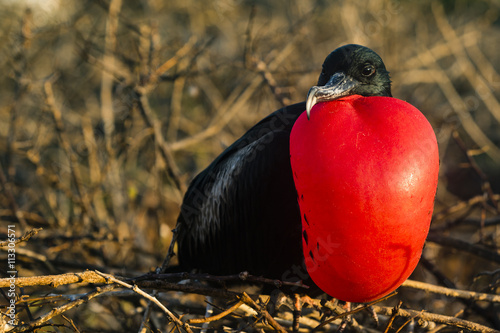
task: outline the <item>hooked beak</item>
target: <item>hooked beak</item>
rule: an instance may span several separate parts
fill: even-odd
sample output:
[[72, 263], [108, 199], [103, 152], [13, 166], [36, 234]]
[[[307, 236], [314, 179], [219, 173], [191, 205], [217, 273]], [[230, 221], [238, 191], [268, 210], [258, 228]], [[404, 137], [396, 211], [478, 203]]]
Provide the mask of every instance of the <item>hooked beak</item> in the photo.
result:
[[308, 119], [310, 119], [310, 112], [313, 106], [318, 102], [331, 101], [351, 94], [351, 90], [355, 87], [361, 83], [342, 72], [336, 72], [324, 86], [314, 86], [309, 90], [306, 102], [306, 111]]

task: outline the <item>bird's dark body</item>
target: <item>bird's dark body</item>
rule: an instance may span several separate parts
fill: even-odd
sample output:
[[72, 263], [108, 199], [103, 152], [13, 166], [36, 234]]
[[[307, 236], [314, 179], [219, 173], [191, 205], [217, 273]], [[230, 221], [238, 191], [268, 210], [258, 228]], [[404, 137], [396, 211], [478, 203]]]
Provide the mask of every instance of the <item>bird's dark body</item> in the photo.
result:
[[375, 52], [363, 46], [350, 44], [336, 49], [326, 59], [316, 87], [311, 88], [307, 101], [286, 107], [274, 112], [253, 127], [219, 156], [192, 181], [184, 198], [177, 224], [178, 250], [180, 269], [223, 275], [247, 271], [251, 274], [289, 281], [303, 280], [312, 285], [303, 264], [302, 239], [302, 224], [290, 161], [289, 137], [293, 126], [298, 117], [307, 109], [308, 117], [311, 106], [318, 102], [332, 100], [345, 96], [357, 94], [364, 96], [391, 96], [389, 76], [381, 59]]
[[177, 224], [179, 261], [182, 268], [189, 269], [195, 268], [200, 271], [216, 274], [233, 274], [246, 271], [254, 275], [263, 275], [270, 278], [285, 279], [293, 274], [302, 266], [301, 229], [300, 213], [290, 165], [289, 150], [289, 135], [295, 121], [305, 109], [305, 103], [298, 103], [276, 111], [258, 123], [229, 147], [202, 172], [194, 178], [185, 196]]

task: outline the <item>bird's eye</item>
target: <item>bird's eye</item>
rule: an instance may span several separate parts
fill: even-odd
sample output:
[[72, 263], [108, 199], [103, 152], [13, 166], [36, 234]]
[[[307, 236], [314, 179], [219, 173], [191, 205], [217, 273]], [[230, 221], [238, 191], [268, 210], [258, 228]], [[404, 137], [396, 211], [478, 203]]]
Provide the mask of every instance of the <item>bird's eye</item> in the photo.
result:
[[375, 68], [374, 66], [370, 64], [366, 64], [362, 69], [361, 73], [362, 75], [367, 77], [372, 76], [375, 72]]

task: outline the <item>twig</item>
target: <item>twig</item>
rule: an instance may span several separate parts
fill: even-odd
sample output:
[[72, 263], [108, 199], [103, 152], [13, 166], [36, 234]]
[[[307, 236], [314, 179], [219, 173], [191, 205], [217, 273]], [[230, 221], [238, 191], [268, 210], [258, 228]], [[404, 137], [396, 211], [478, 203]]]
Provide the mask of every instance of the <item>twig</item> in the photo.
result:
[[[458, 219], [449, 221], [443, 224], [441, 224], [435, 227], [431, 228], [431, 232], [435, 232], [449, 230], [450, 228], [464, 224], [465, 225], [481, 226], [481, 223], [483, 223], [483, 227], [495, 226], [500, 224], [500, 215], [493, 217], [484, 219], [471, 217]], [[499, 200], [500, 196], [496, 195], [494, 196]]]
[[[431, 330], [427, 333], [436, 333], [442, 329], [446, 327], [446, 325], [444, 324], [442, 324]], [[454, 316], [455, 318], [463, 314], [464, 313], [464, 309], [459, 310]]]
[[[41, 225], [45, 226], [48, 225], [48, 221], [43, 217], [37, 213], [25, 211], [20, 209], [19, 211], [18, 209], [18, 214], [20, 214], [22, 218], [24, 218], [28, 225]], [[11, 209], [0, 209], [0, 219], [6, 220], [6, 218], [15, 218], [14, 214]]]
[[180, 171], [175, 162], [170, 146], [166, 141], [162, 133], [162, 125], [154, 115], [149, 105], [149, 102], [145, 94], [145, 90], [141, 87], [136, 87], [135, 91], [138, 97], [138, 105], [142, 115], [148, 127], [153, 128], [154, 139], [167, 165], [167, 170], [174, 183], [181, 194], [186, 192], [186, 186], [180, 178]]
[[[500, 82], [500, 76], [498, 72], [492, 64], [483, 53], [478, 46], [477, 42], [471, 45], [465, 45], [467, 48], [467, 53], [469, 54], [475, 65], [480, 71], [484, 78], [490, 78], [489, 82], [491, 83], [495, 81]], [[477, 26], [470, 27], [470, 24], [467, 30], [477, 28]]]
[[189, 324], [195, 324], [206, 323], [214, 321], [221, 319], [226, 316], [238, 309], [244, 302], [240, 300], [235, 304], [226, 310], [217, 315], [205, 318], [199, 319], [192, 319], [185, 321]]
[[346, 317], [366, 309], [373, 306], [373, 305], [385, 300], [396, 295], [397, 293], [398, 292], [393, 292], [377, 300], [370, 302], [359, 307], [355, 309], [341, 313], [332, 317], [327, 320], [324, 321], [319, 325], [312, 330], [313, 333], [328, 324], [338, 319]]
[[[20, 237], [15, 240], [15, 244], [16, 244], [27, 241], [28, 240], [35, 235], [40, 231], [44, 229], [42, 228], [35, 228], [25, 232], [25, 234], [24, 235]], [[1, 241], [0, 244], [0, 248], [3, 247], [7, 246], [9, 243], [9, 241]]]
[[62, 147], [65, 153], [68, 158], [71, 171], [71, 175], [75, 186], [76, 191], [82, 203], [82, 207], [89, 216], [94, 222], [98, 222], [94, 213], [87, 194], [83, 186], [82, 178], [78, 166], [78, 162], [71, 148], [69, 138], [67, 137], [62, 118], [61, 110], [56, 106], [56, 102], [52, 86], [50, 79], [45, 81], [44, 86], [44, 90], [46, 99], [46, 103], [52, 113], [56, 130]]
[[[174, 81], [170, 106], [170, 110], [169, 117], [167, 121], [167, 127], [165, 136], [169, 142], [173, 142], [177, 140], [178, 129], [181, 118], [182, 112], [182, 106], [183, 94], [187, 77], [185, 76], [181, 76]], [[179, 70], [183, 70], [184, 68], [188, 67], [189, 62], [187, 60], [179, 62]]]
[[[20, 287], [35, 286], [46, 286], [57, 287], [64, 285], [78, 283], [83, 283], [102, 284], [109, 283], [102, 276], [92, 271], [87, 271], [85, 272], [69, 273], [57, 275], [50, 275], [27, 277], [20, 277], [16, 279], [16, 286]], [[218, 288], [209, 288], [198, 285], [190, 284], [180, 284], [157, 280], [141, 280], [137, 281], [131, 280], [140, 287], [147, 288], [174, 291], [179, 291], [189, 293], [194, 293], [207, 296], [212, 296], [227, 299], [233, 299], [238, 295], [238, 293], [225, 290]], [[10, 281], [8, 278], [0, 279], [0, 288], [5, 288], [10, 286]]]
[[[447, 316], [431, 313], [407, 309], [400, 309], [398, 315], [402, 317], [411, 318], [415, 318], [419, 317], [423, 320], [435, 322], [436, 323], [445, 324], [449, 326], [457, 327], [469, 330], [474, 332], [491, 333], [499, 333], [500, 331], [491, 328], [486, 326], [482, 325], [469, 321], [453, 317]], [[386, 315], [391, 315], [393, 308], [389, 307], [383, 307], [375, 305], [373, 308], [375, 312]]]
[[[141, 333], [146, 333], [147, 331], [147, 323], [149, 322], [152, 309], [152, 306], [153, 302], [149, 301], [144, 312], [138, 332]], [[154, 290], [152, 295], [156, 297], [156, 293]]]
[[500, 264], [500, 255], [494, 251], [489, 250], [481, 246], [472, 244], [462, 240], [440, 235], [434, 233], [430, 233], [426, 240], [443, 246], [449, 246], [462, 251], [465, 251], [481, 258], [495, 262]]
[[23, 14], [20, 37], [15, 44], [13, 58], [10, 60], [15, 64], [13, 72], [15, 78], [14, 101], [17, 101], [8, 108], [10, 113], [8, 129], [6, 151], [4, 152], [3, 159], [5, 162], [5, 168], [7, 176], [4, 173], [2, 164], [0, 164], [0, 180], [6, 194], [14, 215], [19, 222], [22, 229], [26, 229], [28, 225], [24, 219], [19, 213], [19, 208], [14, 195], [10, 180], [12, 180], [15, 174], [14, 161], [14, 147], [18, 130], [18, 126], [22, 123], [17, 119], [21, 114], [21, 108], [23, 104], [20, 102], [30, 89], [30, 83], [27, 79], [30, 66], [28, 66], [28, 51], [32, 37], [33, 19], [33, 11], [27, 7]]
[[167, 308], [160, 302], [159, 302], [157, 298], [150, 295], [142, 290], [136, 285], [131, 285], [122, 281], [117, 279], [111, 275], [96, 271], [96, 273], [100, 275], [107, 280], [123, 286], [130, 289], [157, 305], [161, 309], [164, 311], [175, 324], [183, 328], [187, 333], [193, 333], [187, 324], [181, 321]]
[[454, 289], [443, 287], [438, 286], [426, 283], [412, 280], [406, 280], [402, 285], [402, 287], [405, 287], [423, 290], [428, 292], [464, 299], [478, 301], [485, 301], [495, 303], [500, 303], [500, 295], [496, 295], [463, 290]]
[[402, 301], [399, 301], [397, 305], [392, 309], [392, 312], [390, 318], [386, 327], [384, 331], [384, 333], [388, 333], [388, 332], [392, 325], [396, 317], [397, 317], [402, 304]]
[[57, 307], [53, 309], [49, 312], [41, 316], [37, 319], [27, 324], [16, 326], [12, 332], [23, 332], [32, 330], [37, 327], [43, 324], [56, 316], [61, 314], [90, 300], [95, 297], [108, 292], [116, 288], [118, 286], [114, 284], [103, 287], [98, 287], [93, 291], [75, 300], [61, 306]]
[[286, 97], [281, 93], [281, 89], [274, 78], [267, 65], [264, 61], [255, 59], [255, 66], [257, 70], [262, 76], [264, 79], [266, 84], [270, 87], [271, 91], [275, 97], [276, 100], [280, 103], [282, 107], [291, 104], [290, 99]]
[[[481, 316], [493, 323], [497, 322], [495, 310], [491, 311], [491, 306], [487, 309], [483, 308], [477, 303], [475, 299], [471, 298], [459, 298], [457, 299], [469, 308], [476, 313]], [[446, 275], [437, 267], [423, 256], [422, 257], [420, 263], [431, 273], [435, 276], [440, 284], [452, 290], [456, 290], [458, 289], [454, 283], [446, 277]], [[484, 291], [485, 294], [488, 291]], [[410, 281], [409, 283], [414, 281]]]
[[243, 53], [244, 54], [243, 59], [245, 67], [247, 67], [250, 62], [250, 57], [252, 45], [252, 31], [255, 20], [256, 12], [257, 12], [255, 2], [251, 7], [249, 14], [249, 16], [245, 33], [245, 42], [244, 46]]
[[500, 163], [500, 149], [488, 137], [478, 125], [471, 117], [465, 103], [453, 84], [451, 80], [440, 66], [436, 59], [430, 50], [426, 50], [428, 51], [418, 55], [424, 63], [427, 57], [434, 60], [428, 64], [431, 70], [432, 68], [432, 76], [449, 102], [449, 104], [453, 106], [453, 110], [460, 120], [463, 128], [475, 143], [480, 147], [488, 147], [487, 153], [495, 162]]
[[439, 284], [440, 284], [448, 288], [455, 289], [457, 289], [455, 283], [450, 280], [436, 265], [427, 259], [425, 255], [422, 255], [420, 262], [429, 272], [435, 276]]
[[255, 91], [263, 81], [261, 77], [256, 75], [251, 82], [247, 84], [243, 83], [234, 88], [231, 94], [218, 109], [218, 117], [214, 117], [210, 125], [202, 131], [172, 143], [170, 146], [173, 151], [183, 150], [217, 134], [222, 130], [237, 113], [243, 109], [245, 104], [251, 97]]
[[[101, 96], [101, 114], [104, 125], [104, 131], [106, 143], [108, 151], [112, 150], [111, 146], [112, 142], [111, 141], [114, 130], [113, 96], [112, 91], [113, 77], [108, 71], [102, 71], [100, 98]], [[117, 42], [116, 34], [118, 29], [119, 15], [122, 5], [122, 0], [111, 0], [109, 5], [106, 23], [105, 45], [105, 49], [102, 62], [105, 68], [115, 68], [115, 57], [114, 55]]]
[[79, 333], [80, 331], [76, 326], [73, 320], [69, 318], [64, 315], [61, 315], [62, 318], [68, 322], [69, 322], [69, 323], [75, 332]]
[[74, 202], [77, 206], [83, 207], [82, 200], [78, 197], [77, 197], [72, 189], [71, 184], [63, 184], [58, 175], [42, 165], [40, 153], [37, 149], [32, 149], [25, 154], [27, 158], [36, 168], [36, 173], [37, 177], [41, 183], [41, 190], [44, 195], [45, 200], [47, 201], [50, 212], [58, 222], [59, 225], [66, 225], [67, 218], [60, 210], [59, 206], [54, 197], [50, 195], [50, 190], [56, 189], [62, 192], [67, 197], [70, 202]]
[[90, 189], [89, 194], [92, 198], [92, 199], [97, 217], [102, 221], [109, 221], [111, 218], [105, 204], [106, 200], [105, 199], [106, 196], [103, 192], [102, 184], [105, 183], [105, 178], [108, 174], [111, 167], [110, 163], [106, 163], [104, 168], [101, 167], [100, 159], [98, 155], [99, 154], [98, 143], [94, 131], [92, 120], [88, 117], [82, 117], [81, 120], [82, 132], [85, 146], [88, 153], [88, 171], [91, 189]]
[[416, 318], [420, 316], [424, 311], [425, 310], [421, 310], [418, 314], [416, 314], [412, 317], [408, 318], [408, 320], [403, 323], [396, 331], [395, 333], [399, 333], [404, 327]]
[[144, 288], [148, 288], [169, 291], [178, 291], [188, 293], [193, 293], [206, 296], [211, 296], [224, 299], [232, 300], [236, 298], [239, 294], [239, 293], [222, 289], [223, 288], [211, 288], [193, 284], [180, 284], [157, 280], [151, 281], [135, 281], [134, 283], [140, 287]]
[[[219, 133], [222, 128], [227, 125], [232, 118], [240, 111], [244, 108], [245, 103], [249, 100], [257, 88], [264, 82], [264, 78], [259, 75], [255, 75], [248, 84], [243, 83], [239, 85], [234, 89], [229, 97], [225, 100], [224, 104], [219, 107], [217, 115], [208, 127], [201, 132], [171, 144], [171, 149], [174, 151], [184, 149], [210, 137]], [[279, 66], [293, 50], [293, 41], [290, 41], [269, 65], [270, 70], [273, 70]]]
[[294, 332], [298, 332], [299, 328], [299, 324], [300, 318], [302, 314], [302, 304], [300, 298], [298, 294], [293, 294], [293, 303], [294, 307], [293, 312], [293, 324], [292, 328]]
[[[84, 297], [87, 293], [59, 294], [50, 293], [45, 296], [35, 297], [21, 297], [16, 304], [22, 304], [29, 303], [29, 306], [39, 306], [47, 304], [53, 304], [54, 302], [65, 301], [72, 301], [78, 298]], [[127, 289], [119, 289], [121, 290], [111, 291], [102, 296], [119, 297], [126, 297], [137, 296], [137, 294], [131, 290]], [[96, 296], [101, 297], [101, 295]]]
[[[485, 173], [481, 170], [479, 166], [474, 159], [470, 150], [468, 149], [456, 130], [452, 132], [452, 134], [454, 139], [464, 153], [469, 163], [472, 168], [477, 174], [481, 178], [482, 184], [482, 188], [487, 194], [489, 199], [490, 199], [498, 213], [500, 208], [496, 200], [488, 178]], [[484, 200], [483, 203], [484, 205]]]
[[164, 62], [161, 66], [157, 68], [153, 74], [149, 79], [149, 84], [155, 84], [159, 76], [160, 76], [176, 65], [180, 59], [187, 55], [192, 49], [196, 43], [197, 39], [196, 36], [191, 36], [187, 43], [183, 47], [179, 49], [173, 57]]
[[263, 315], [263, 316], [270, 325], [277, 331], [281, 333], [286, 333], [286, 330], [278, 323], [276, 321], [266, 310], [255, 303], [256, 302], [245, 293], [247, 292], [243, 292], [238, 298], [239, 299], [246, 304], [251, 307], [259, 313]]
[[209, 281], [216, 282], [223, 284], [226, 282], [234, 282], [243, 281], [255, 283], [259, 283], [272, 285], [278, 288], [284, 286], [299, 287], [297, 288], [309, 289], [309, 287], [301, 282], [303, 281], [297, 282], [283, 281], [275, 279], [271, 279], [258, 276], [251, 275], [247, 272], [243, 272], [239, 274], [230, 275], [218, 276], [207, 274], [192, 274], [184, 272], [184, 273], [153, 274], [147, 274], [142, 277], [137, 278], [137, 280], [144, 279], [163, 279], [167, 280], [171, 279], [176, 280], [188, 279]]
[[474, 276], [474, 281], [478, 279], [479, 277], [484, 276], [494, 276], [498, 274], [500, 274], [500, 269], [497, 269], [493, 271], [484, 271], [479, 273], [475, 275]]
[[475, 67], [471, 62], [460, 39], [457, 35], [455, 31], [446, 18], [445, 12], [442, 4], [435, 2], [431, 3], [431, 8], [438, 28], [446, 41], [451, 52], [455, 57], [459, 66], [462, 70], [463, 75], [467, 78], [478, 96], [486, 96], [486, 98], [481, 98], [486, 107], [497, 121], [500, 122], [500, 104], [496, 98], [494, 93], [484, 78], [480, 75]]
[[[466, 201], [459, 201], [454, 205], [441, 211], [441, 212], [434, 214], [433, 221], [441, 220], [452, 214], [456, 213], [460, 211], [471, 207], [479, 203], [484, 203], [485, 199], [483, 195], [478, 195], [471, 198]], [[500, 200], [500, 194], [495, 194], [494, 197], [496, 201]], [[442, 227], [440, 226], [435, 229]], [[431, 229], [434, 230], [435, 228]]]
[[[16, 248], [16, 253], [21, 261], [29, 261], [27, 262], [37, 261], [49, 269], [49, 271], [54, 271], [55, 267], [51, 261], [49, 260], [47, 256], [42, 253], [35, 251], [33, 251], [25, 247], [20, 247]], [[24, 258], [22, 257], [28, 258], [28, 260], [23, 260]]]
[[[85, 272], [75, 273], [71, 273], [56, 275], [35, 276], [29, 277], [20, 277], [16, 279], [16, 286], [20, 287], [35, 286], [40, 286], [49, 285], [55, 288], [62, 285], [77, 283], [86, 283], [103, 284], [107, 281], [99, 275], [92, 271], [87, 271]], [[0, 279], [0, 288], [4, 288], [10, 285], [8, 278]]]
[[172, 236], [168, 250], [167, 254], [161, 266], [159, 271], [161, 274], [166, 272], [167, 268], [169, 267], [170, 261], [175, 255], [175, 246], [177, 241], [178, 233], [176, 228], [175, 227], [172, 231]]
[[[109, 191], [110, 201], [112, 205], [113, 216], [120, 222], [123, 218], [125, 213], [124, 209], [127, 200], [124, 196], [123, 182], [121, 178], [122, 170], [119, 166], [116, 158], [117, 154], [114, 147], [115, 115], [113, 96], [113, 87], [114, 77], [107, 71], [102, 71], [100, 92], [101, 104], [101, 115], [103, 123], [105, 147], [108, 157], [107, 163], [112, 172], [107, 174], [108, 181], [110, 186], [113, 190]], [[115, 55], [117, 43], [117, 34], [121, 9], [123, 2], [122, 0], [111, 0], [109, 5], [105, 31], [104, 50], [102, 61], [104, 67], [112, 69], [116, 67], [116, 62]], [[109, 219], [107, 223], [114, 222], [114, 219]]]
[[[433, 61], [433, 58], [425, 56], [426, 57], [422, 58], [422, 54], [412, 55], [409, 59], [405, 60], [404, 64], [405, 68], [409, 69], [418, 68], [422, 65], [426, 67], [430, 65]], [[475, 45], [477, 45], [478, 41], [481, 37], [482, 33], [476, 26], [474, 30], [462, 33], [459, 37], [464, 46], [469, 47]], [[450, 46], [448, 45], [451, 41], [441, 41], [438, 43], [436, 43], [429, 49], [436, 58], [441, 59], [448, 57], [450, 53]], [[409, 77], [410, 83], [412, 79]], [[403, 73], [399, 73], [400, 75]]]
[[[299, 320], [299, 326], [300, 324], [299, 332], [304, 332], [304, 328], [308, 333], [310, 331], [309, 330], [315, 327], [319, 324], [318, 320], [313, 319], [313, 318], [301, 316]], [[293, 329], [294, 322], [292, 321], [294, 320], [293, 315], [285, 312], [285, 313], [281, 314], [280, 317], [276, 317], [275, 319], [278, 323], [284, 327], [288, 327]], [[332, 326], [328, 325], [330, 326], [325, 327], [326, 332], [332, 331]]]
[[3, 171], [3, 167], [1, 163], [0, 164], [0, 182], [6, 194], [13, 213], [16, 218], [19, 222], [22, 228], [25, 229], [29, 226], [28, 225], [26, 221], [20, 212], [20, 211], [13, 193], [11, 187], [10, 182], [7, 181], [7, 178]]

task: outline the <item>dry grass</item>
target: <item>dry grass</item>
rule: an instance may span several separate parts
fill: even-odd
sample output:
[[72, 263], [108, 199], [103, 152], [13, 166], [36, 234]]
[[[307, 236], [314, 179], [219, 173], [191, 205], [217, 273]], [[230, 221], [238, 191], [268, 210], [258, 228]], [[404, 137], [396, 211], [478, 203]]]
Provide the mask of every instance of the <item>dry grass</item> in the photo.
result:
[[[15, 267], [19, 277], [58, 275], [89, 269], [134, 278], [161, 265], [168, 247], [184, 191], [190, 179], [253, 124], [282, 105], [304, 100], [309, 87], [315, 84], [323, 58], [341, 44], [358, 42], [380, 53], [392, 75], [394, 96], [412, 103], [426, 115], [436, 130], [441, 156], [441, 173], [432, 229], [421, 263], [411, 278], [439, 286], [494, 295], [499, 293], [500, 199], [500, 66], [498, 54], [500, 31], [500, 5], [495, 0], [446, 2], [430, 1], [276, 1], [271, 4], [259, 1], [225, 0], [203, 2], [191, 0], [177, 1], [68, 0], [52, 11], [35, 5], [30, 9], [16, 1], [0, 3], [0, 128], [0, 233], [5, 241], [9, 225], [15, 225], [17, 239], [36, 227], [44, 229], [18, 240]], [[156, 296], [166, 309], [148, 305], [147, 298], [114, 284], [95, 290], [96, 285], [114, 282], [99, 275], [91, 284], [70, 282], [27, 286], [16, 289], [19, 326], [11, 332], [29, 330], [53, 332], [136, 331], [168, 332], [167, 319], [171, 315], [183, 329], [198, 331], [199, 325], [185, 320], [202, 317], [205, 308], [198, 295], [214, 292], [203, 287], [183, 293], [158, 294], [145, 282], [140, 289]], [[402, 329], [441, 331], [500, 329], [499, 300], [478, 301], [478, 295], [468, 299], [452, 294], [424, 291], [413, 286], [400, 288], [399, 294], [373, 307], [381, 319], [378, 329], [368, 312], [358, 312], [347, 325], [348, 330], [395, 331], [411, 318], [415, 319]], [[291, 310], [282, 310], [276, 321], [252, 299], [220, 292], [219, 297], [240, 301], [239, 316], [228, 315], [214, 323], [247, 331], [291, 325]], [[335, 314], [346, 312], [332, 304], [312, 312], [302, 321], [301, 330], [306, 331]], [[0, 257], [2, 275], [7, 277], [7, 244], [2, 242]], [[2, 312], [7, 312], [8, 288], [3, 289]], [[154, 285], [156, 289], [176, 290], [172, 283]], [[403, 301], [397, 316], [391, 316], [391, 308]], [[339, 320], [317, 330], [337, 328]]]

